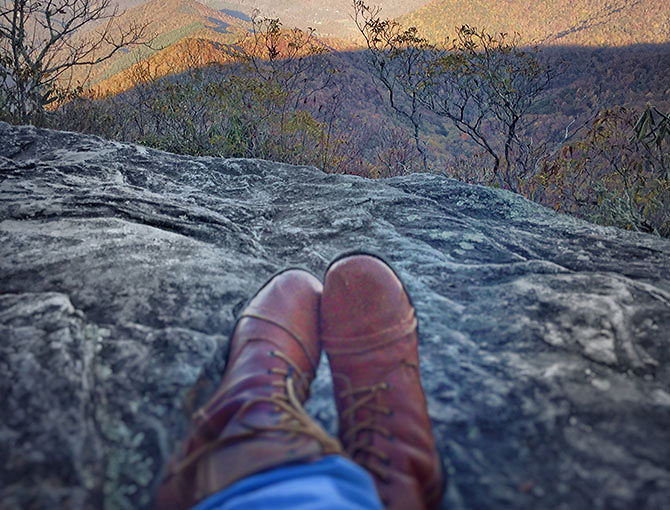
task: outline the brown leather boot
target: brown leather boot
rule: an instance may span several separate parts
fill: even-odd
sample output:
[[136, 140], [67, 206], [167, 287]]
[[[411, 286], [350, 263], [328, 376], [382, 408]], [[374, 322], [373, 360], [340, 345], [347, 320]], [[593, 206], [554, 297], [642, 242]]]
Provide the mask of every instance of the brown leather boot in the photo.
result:
[[389, 508], [401, 510], [439, 507], [445, 486], [442, 464], [436, 447], [419, 372], [417, 324], [415, 311], [401, 282], [391, 268], [380, 259], [366, 254], [352, 254], [336, 260], [326, 272], [321, 305], [321, 337], [330, 362], [339, 417], [339, 437], [347, 453], [374, 476], [382, 501]]
[[341, 453], [339, 442], [330, 436], [306, 414], [302, 406], [306, 399], [320, 358], [320, 345], [318, 337], [318, 315], [322, 285], [315, 276], [301, 270], [288, 270], [274, 277], [257, 294], [242, 313], [230, 341], [229, 355], [221, 386], [207, 404], [194, 415], [193, 429], [178, 455], [169, 464], [164, 481], [157, 494], [156, 508], [178, 510], [189, 508], [205, 498], [252, 474], [288, 463], [315, 461], [326, 455]]

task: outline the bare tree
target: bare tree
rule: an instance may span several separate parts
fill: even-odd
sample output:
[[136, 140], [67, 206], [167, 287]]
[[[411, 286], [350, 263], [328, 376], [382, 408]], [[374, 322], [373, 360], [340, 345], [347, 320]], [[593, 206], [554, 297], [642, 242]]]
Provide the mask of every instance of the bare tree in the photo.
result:
[[465, 134], [493, 159], [493, 171], [499, 186], [519, 192], [521, 182], [537, 172], [537, 163], [544, 151], [527, 136], [531, 124], [529, 114], [556, 74], [555, 70], [543, 64], [534, 49], [520, 49], [518, 36], [510, 36], [506, 34], [491, 35], [484, 31], [463, 25], [446, 51], [432, 51], [428, 67], [429, 85], [422, 90], [420, 101], [426, 108], [450, 120], [459, 131]]
[[119, 12], [111, 0], [0, 0], [0, 103], [7, 115], [17, 122], [24, 123], [35, 119], [44, 112], [45, 107], [57, 101], [73, 89], [73, 78], [75, 70], [101, 63], [110, 58], [123, 48], [141, 42], [146, 26], [132, 24], [122, 27], [117, 22]]
[[328, 88], [336, 71], [328, 48], [317, 39], [314, 29], [310, 28], [305, 31], [297, 28], [285, 29], [278, 18], [263, 18], [254, 10], [251, 30], [235, 47], [232, 52], [238, 62], [247, 63], [246, 68], [250, 79], [258, 80], [270, 91], [276, 90], [280, 97], [278, 104], [282, 130], [289, 114], [301, 108], [316, 97], [321, 92]]
[[381, 7], [369, 7], [361, 0], [354, 0], [354, 22], [365, 40], [368, 50], [368, 63], [374, 74], [385, 90], [391, 107], [402, 119], [411, 125], [415, 147], [421, 155], [423, 169], [428, 171], [428, 156], [420, 135], [422, 123], [423, 111], [420, 98], [431, 77], [425, 71], [427, 62], [426, 57], [428, 53], [435, 49], [427, 40], [419, 36], [415, 28], [403, 29], [398, 22], [381, 18]]
[[354, 0], [354, 20], [369, 49], [369, 63], [375, 77], [385, 88], [393, 108], [413, 125], [416, 147], [425, 155], [420, 139], [423, 112], [430, 112], [448, 121], [491, 159], [493, 174], [499, 186], [519, 192], [521, 182], [537, 170], [537, 161], [543, 154], [528, 136], [532, 108], [544, 94], [555, 74], [554, 70], [543, 64], [538, 57], [536, 50], [519, 48], [519, 37], [500, 34], [494, 36], [466, 25], [457, 30], [456, 38], [443, 45], [432, 44], [420, 35], [414, 27], [404, 29], [397, 21], [381, 19], [379, 9], [370, 7], [361, 0]]

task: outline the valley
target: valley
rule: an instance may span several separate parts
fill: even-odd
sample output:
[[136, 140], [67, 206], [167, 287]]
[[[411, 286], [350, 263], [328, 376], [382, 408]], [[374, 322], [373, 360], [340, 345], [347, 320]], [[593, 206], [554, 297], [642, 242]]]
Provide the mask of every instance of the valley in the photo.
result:
[[[624, 191], [642, 216], [670, 206], [670, 180], [662, 174], [666, 159], [663, 117], [670, 109], [670, 5], [652, 0], [578, 0], [570, 4], [564, 1], [492, 0], [380, 2], [382, 9], [367, 27], [381, 27], [381, 47], [368, 47], [352, 18], [354, 10], [347, 0], [324, 3], [318, 1], [212, 0], [176, 0], [140, 2], [131, 0], [116, 2], [125, 12], [114, 21], [120, 30], [137, 25], [146, 27], [147, 42], [130, 46], [92, 68], [79, 68], [74, 81], [81, 86], [81, 93], [48, 116], [53, 125], [184, 154], [258, 158], [315, 166], [332, 173], [346, 173], [376, 178], [428, 171], [470, 182], [506, 188], [550, 206], [608, 224], [654, 230], [636, 218], [596, 219], [600, 204], [617, 202]], [[596, 149], [605, 155], [609, 144], [621, 144], [621, 149], [642, 158], [645, 136], [658, 136], [659, 159], [655, 164], [631, 160], [625, 170], [598, 170], [588, 181], [572, 174]], [[546, 69], [548, 78], [529, 101], [517, 88], [530, 85], [525, 79]], [[633, 133], [635, 119], [644, 113], [660, 124], [642, 135]], [[624, 172], [650, 172], [631, 181]], [[670, 221], [660, 220], [661, 229], [670, 230]], [[252, 21], [254, 9], [260, 9], [260, 16]], [[263, 18], [279, 16], [279, 23]], [[299, 30], [310, 25], [315, 32]]]

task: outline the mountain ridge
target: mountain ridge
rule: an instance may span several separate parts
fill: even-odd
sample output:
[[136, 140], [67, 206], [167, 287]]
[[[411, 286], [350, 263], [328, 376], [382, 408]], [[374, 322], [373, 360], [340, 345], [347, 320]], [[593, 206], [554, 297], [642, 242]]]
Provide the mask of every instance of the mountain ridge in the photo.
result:
[[130, 8], [117, 18], [116, 22], [121, 26], [136, 25], [146, 25], [146, 39], [148, 44], [137, 45], [99, 65], [94, 67], [86, 76], [79, 78], [98, 93], [104, 95], [120, 92], [136, 84], [133, 70], [139, 68], [155, 77], [188, 69], [190, 64], [204, 65], [212, 62], [224, 63], [232, 60], [228, 52], [222, 51], [222, 44], [230, 44], [242, 38], [250, 26], [248, 22], [211, 8], [200, 2], [193, 0], [152, 0]]

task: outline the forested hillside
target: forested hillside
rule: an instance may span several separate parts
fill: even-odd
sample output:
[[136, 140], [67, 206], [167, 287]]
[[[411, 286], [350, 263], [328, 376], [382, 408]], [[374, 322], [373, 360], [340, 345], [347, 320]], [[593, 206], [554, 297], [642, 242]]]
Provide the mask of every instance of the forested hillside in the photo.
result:
[[[286, 26], [291, 28], [296, 27], [303, 29], [314, 28], [322, 37], [335, 37], [349, 39], [358, 37], [357, 31], [351, 22], [351, 17], [353, 6], [353, 0], [203, 0], [202, 3], [213, 9], [233, 16], [243, 20], [248, 20], [256, 9], [262, 16], [280, 18]], [[387, 17], [396, 17], [413, 11], [427, 4], [430, 0], [378, 0], [373, 3], [380, 6]], [[122, 9], [131, 8], [143, 3], [143, 0], [115, 0], [115, 4]]]
[[147, 25], [146, 44], [137, 45], [109, 60], [91, 69], [86, 77], [85, 88], [93, 88], [96, 92], [104, 94], [120, 92], [129, 88], [139, 80], [181, 71], [215, 62], [231, 62], [230, 51], [226, 51], [226, 45], [240, 40], [249, 28], [249, 23], [222, 12], [214, 10], [199, 2], [192, 0], [152, 0], [125, 11], [117, 21], [120, 26], [136, 23]]
[[519, 33], [523, 41], [530, 44], [546, 44], [592, 46], [621, 46], [644, 43], [664, 43], [670, 41], [670, 2], [659, 0], [433, 0], [432, 2], [412, 13], [399, 18], [404, 25], [417, 27], [424, 36], [436, 41], [453, 37], [455, 27], [465, 24], [492, 32]]

